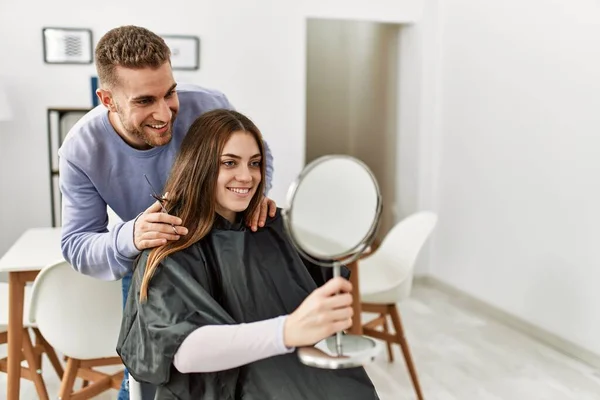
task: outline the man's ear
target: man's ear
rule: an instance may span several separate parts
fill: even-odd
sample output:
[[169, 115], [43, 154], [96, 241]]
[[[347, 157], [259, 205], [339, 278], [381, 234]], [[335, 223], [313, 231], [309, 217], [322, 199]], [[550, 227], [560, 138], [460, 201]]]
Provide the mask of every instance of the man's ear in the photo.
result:
[[116, 105], [113, 98], [112, 94], [109, 90], [100, 88], [96, 90], [96, 95], [98, 96], [99, 100], [108, 110], [112, 112], [116, 112]]

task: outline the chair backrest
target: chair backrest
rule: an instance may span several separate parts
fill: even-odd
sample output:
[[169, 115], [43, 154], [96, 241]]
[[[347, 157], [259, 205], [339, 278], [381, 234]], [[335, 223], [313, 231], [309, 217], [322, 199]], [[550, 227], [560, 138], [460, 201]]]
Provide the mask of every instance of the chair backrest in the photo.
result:
[[115, 225], [121, 222], [123, 222], [119, 216], [118, 216], [114, 210], [108, 206], [107, 207], [108, 221], [108, 225], [107, 227], [109, 231], [111, 231]]
[[393, 266], [393, 276], [401, 279], [405, 279], [406, 275], [411, 273], [420, 251], [431, 234], [437, 223], [437, 215], [429, 211], [422, 211], [410, 215], [399, 222], [389, 231], [372, 257], [381, 260], [385, 260], [388, 266]]
[[122, 293], [120, 281], [102, 281], [82, 274], [74, 270], [68, 262], [63, 260], [45, 267], [38, 275], [33, 285], [29, 319], [37, 325], [42, 334], [53, 348], [69, 357], [83, 360], [117, 356], [116, 347], [122, 316]]
[[132, 400], [143, 400], [142, 395], [141, 384], [134, 379], [130, 374], [128, 379], [129, 383], [129, 399]]

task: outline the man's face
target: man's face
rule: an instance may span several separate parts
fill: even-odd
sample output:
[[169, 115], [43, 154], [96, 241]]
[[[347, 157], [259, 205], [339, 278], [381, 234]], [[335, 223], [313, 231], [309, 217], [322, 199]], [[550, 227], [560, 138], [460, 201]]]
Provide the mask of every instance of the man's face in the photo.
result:
[[173, 77], [171, 65], [167, 62], [157, 69], [146, 68], [140, 69], [133, 69], [117, 67], [118, 84], [104, 93], [107, 98], [102, 100], [111, 112], [110, 120], [115, 129], [129, 145], [138, 149], [147, 149], [168, 144], [172, 137], [173, 125], [179, 109], [179, 102], [175, 88], [176, 84]]

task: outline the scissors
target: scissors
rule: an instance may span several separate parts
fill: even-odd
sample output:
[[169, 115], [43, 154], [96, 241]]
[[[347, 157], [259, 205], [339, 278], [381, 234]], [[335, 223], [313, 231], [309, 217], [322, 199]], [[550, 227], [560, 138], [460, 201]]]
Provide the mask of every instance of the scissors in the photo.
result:
[[[169, 214], [164, 206], [164, 201], [166, 201], [167, 200], [163, 197], [158, 195], [158, 192], [156, 191], [151, 183], [148, 178], [146, 174], [144, 174], [144, 176], [151, 190], [152, 191], [151, 196], [152, 197], [158, 201], [161, 206], [163, 212]], [[179, 235], [174, 225], [170, 224], [175, 234]]]

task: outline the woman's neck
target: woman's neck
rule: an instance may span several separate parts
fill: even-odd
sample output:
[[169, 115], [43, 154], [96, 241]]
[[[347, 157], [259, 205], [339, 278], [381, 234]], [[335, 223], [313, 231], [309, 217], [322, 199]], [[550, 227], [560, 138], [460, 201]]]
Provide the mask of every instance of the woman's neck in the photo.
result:
[[227, 220], [232, 224], [236, 222], [237, 213], [235, 211], [227, 210], [218, 210], [217, 213], [221, 216]]

